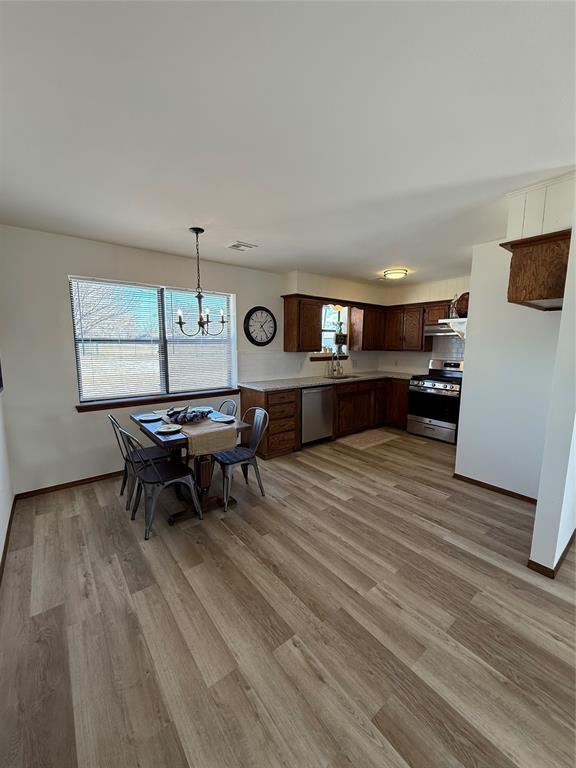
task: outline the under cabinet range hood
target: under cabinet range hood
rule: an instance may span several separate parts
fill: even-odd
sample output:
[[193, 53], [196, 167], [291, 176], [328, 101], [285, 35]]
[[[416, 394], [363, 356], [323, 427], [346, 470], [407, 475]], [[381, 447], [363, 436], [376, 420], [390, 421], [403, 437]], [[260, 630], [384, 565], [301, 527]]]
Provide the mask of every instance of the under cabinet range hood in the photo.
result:
[[427, 325], [424, 326], [424, 336], [456, 336], [457, 334], [446, 324], [441, 320], [436, 323]]
[[447, 318], [445, 319], [440, 319], [437, 323], [424, 326], [424, 336], [456, 336], [465, 339], [466, 333], [467, 318]]
[[445, 320], [440, 320], [436, 323], [432, 324], [428, 324], [424, 326], [424, 336], [454, 336], [458, 335], [448, 324], [449, 320], [447, 319]]

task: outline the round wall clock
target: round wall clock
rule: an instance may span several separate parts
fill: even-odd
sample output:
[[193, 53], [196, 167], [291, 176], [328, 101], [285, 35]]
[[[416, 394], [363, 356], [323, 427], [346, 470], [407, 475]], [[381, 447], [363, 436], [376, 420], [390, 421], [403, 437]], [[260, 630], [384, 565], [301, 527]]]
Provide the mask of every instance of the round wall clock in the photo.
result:
[[243, 325], [246, 336], [251, 343], [257, 346], [265, 346], [271, 343], [276, 334], [277, 328], [277, 322], [272, 312], [264, 306], [255, 306], [248, 311], [245, 316]]

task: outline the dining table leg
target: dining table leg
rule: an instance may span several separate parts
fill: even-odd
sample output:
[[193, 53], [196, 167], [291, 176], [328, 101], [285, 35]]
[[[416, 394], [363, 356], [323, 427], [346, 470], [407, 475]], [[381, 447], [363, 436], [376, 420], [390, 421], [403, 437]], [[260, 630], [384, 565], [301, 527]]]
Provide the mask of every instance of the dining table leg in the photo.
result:
[[[216, 462], [211, 454], [199, 455], [193, 457], [193, 462], [195, 482], [200, 505], [203, 513], [216, 509], [224, 507], [224, 502], [221, 496], [210, 495], [210, 490], [212, 482], [214, 467]], [[172, 525], [183, 518], [187, 519], [196, 515], [194, 507], [192, 505], [190, 508], [174, 513], [168, 517], [168, 524]], [[229, 508], [237, 503], [236, 499], [230, 497], [228, 504]]]

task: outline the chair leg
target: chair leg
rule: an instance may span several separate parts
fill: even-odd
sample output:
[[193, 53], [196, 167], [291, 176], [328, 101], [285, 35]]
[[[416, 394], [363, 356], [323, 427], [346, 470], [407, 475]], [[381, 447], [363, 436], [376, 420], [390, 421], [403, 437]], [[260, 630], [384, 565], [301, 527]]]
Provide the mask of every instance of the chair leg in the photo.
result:
[[142, 483], [138, 482], [136, 493], [132, 507], [131, 520], [134, 520], [136, 517], [136, 513], [139, 506], [141, 500], [142, 488]]
[[148, 540], [150, 536], [150, 532], [154, 521], [157, 500], [163, 487], [161, 486], [147, 485], [145, 487], [145, 540]]
[[249, 465], [247, 464], [242, 464], [241, 467], [242, 471], [246, 484], [248, 484], [248, 473]]
[[232, 478], [233, 467], [230, 465], [223, 465], [222, 469], [223, 471], [223, 490], [224, 512], [226, 513], [228, 510], [228, 505], [230, 494]]
[[136, 482], [136, 477], [135, 477], [131, 467], [127, 467], [127, 482], [126, 505], [126, 511], [130, 510], [131, 503], [135, 488]]
[[127, 483], [128, 477], [128, 471], [127, 464], [125, 463], [120, 493], [120, 496], [122, 496], [124, 492]]
[[201, 506], [199, 500], [194, 479], [190, 477], [187, 482], [192, 498], [193, 504], [195, 508], [198, 517], [201, 521], [203, 518], [203, 514]]
[[262, 482], [257, 461], [255, 458], [250, 462], [254, 468], [257, 480], [261, 493], [262, 496], [265, 496], [264, 488]]

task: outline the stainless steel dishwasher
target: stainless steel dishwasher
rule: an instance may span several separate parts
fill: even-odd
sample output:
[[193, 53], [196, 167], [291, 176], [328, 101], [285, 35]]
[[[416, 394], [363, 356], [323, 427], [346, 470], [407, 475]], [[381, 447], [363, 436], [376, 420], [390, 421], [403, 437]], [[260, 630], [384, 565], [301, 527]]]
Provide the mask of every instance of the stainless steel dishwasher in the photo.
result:
[[333, 386], [322, 386], [302, 389], [302, 445], [333, 436]]

